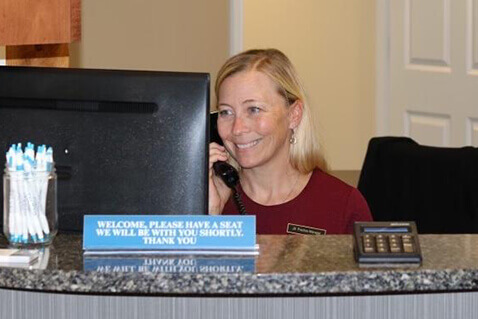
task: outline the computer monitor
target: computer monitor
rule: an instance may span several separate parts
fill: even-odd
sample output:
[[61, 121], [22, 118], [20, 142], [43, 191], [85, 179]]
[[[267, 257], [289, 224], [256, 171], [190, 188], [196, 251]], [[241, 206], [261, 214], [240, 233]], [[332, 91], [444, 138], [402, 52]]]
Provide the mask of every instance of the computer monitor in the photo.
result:
[[[35, 144], [45, 144], [53, 147], [58, 180], [58, 201], [59, 229], [66, 231], [82, 231], [84, 214], [207, 214], [208, 200], [209, 85], [209, 75], [202, 73], [161, 72], [139, 71], [16, 67], [0, 67], [0, 150], [6, 151], [10, 144], [31, 142]], [[5, 156], [1, 156], [0, 166], [5, 167]]]

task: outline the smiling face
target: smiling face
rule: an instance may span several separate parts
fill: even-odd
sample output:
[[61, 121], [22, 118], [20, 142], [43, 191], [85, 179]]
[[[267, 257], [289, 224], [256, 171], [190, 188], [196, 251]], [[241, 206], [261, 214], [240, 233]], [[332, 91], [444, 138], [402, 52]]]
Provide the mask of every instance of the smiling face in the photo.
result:
[[289, 161], [289, 151], [290, 145], [289, 140], [291, 131], [297, 124], [291, 114], [293, 106], [287, 107], [285, 99], [278, 93], [278, 89], [274, 82], [266, 75], [260, 72], [253, 70], [240, 72], [225, 79], [219, 88], [218, 105], [219, 112], [218, 121], [218, 132], [229, 152], [242, 168], [246, 169], [273, 165], [277, 169]]

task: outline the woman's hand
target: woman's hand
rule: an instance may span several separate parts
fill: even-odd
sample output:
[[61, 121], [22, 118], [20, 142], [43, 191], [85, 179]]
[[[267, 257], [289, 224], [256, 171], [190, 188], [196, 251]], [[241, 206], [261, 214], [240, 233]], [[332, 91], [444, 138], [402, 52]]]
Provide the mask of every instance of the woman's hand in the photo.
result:
[[224, 147], [216, 143], [210, 143], [209, 148], [209, 214], [214, 215], [222, 214], [221, 213], [226, 203], [229, 198], [231, 193], [231, 189], [225, 185], [221, 179], [215, 175], [213, 168], [213, 164], [218, 161], [227, 161], [228, 157], [228, 153]]

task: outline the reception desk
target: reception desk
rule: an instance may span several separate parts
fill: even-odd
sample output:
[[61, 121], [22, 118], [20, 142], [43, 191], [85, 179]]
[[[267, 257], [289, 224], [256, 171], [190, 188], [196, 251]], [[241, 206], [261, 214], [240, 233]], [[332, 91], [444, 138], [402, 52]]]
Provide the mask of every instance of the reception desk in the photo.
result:
[[[396, 269], [376, 268], [359, 268], [353, 258], [352, 237], [347, 235], [309, 236], [257, 236], [261, 254], [254, 258], [224, 257], [220, 258], [184, 256], [151, 256], [128, 258], [86, 258], [83, 254], [81, 236], [76, 234], [60, 234], [43, 254], [43, 263], [28, 267], [0, 267], [0, 318], [234, 318], [295, 318], [299, 317], [358, 318], [473, 318], [478, 312], [478, 235], [420, 235], [423, 260], [422, 267]], [[7, 244], [3, 238], [0, 243]]]

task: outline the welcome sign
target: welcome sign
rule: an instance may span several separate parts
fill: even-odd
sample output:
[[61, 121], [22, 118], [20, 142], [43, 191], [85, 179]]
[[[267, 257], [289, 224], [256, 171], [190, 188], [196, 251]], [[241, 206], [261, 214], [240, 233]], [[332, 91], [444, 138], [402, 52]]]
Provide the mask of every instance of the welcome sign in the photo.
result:
[[235, 251], [256, 249], [255, 216], [220, 216], [198, 215], [85, 215], [84, 220], [83, 249], [87, 251], [144, 250], [178, 251], [185, 250], [226, 250]]

